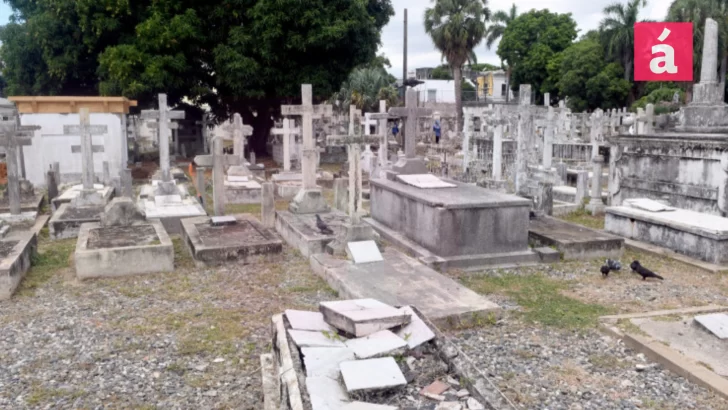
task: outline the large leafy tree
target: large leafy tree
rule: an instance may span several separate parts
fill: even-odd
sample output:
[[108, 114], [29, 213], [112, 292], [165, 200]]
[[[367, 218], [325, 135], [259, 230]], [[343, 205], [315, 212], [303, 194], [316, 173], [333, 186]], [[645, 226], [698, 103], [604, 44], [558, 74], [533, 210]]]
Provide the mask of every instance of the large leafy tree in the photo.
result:
[[[576, 23], [570, 14], [553, 13], [547, 10], [532, 10], [519, 16], [508, 25], [505, 30], [497, 51], [498, 56], [512, 67], [512, 76], [511, 87], [515, 92], [521, 84], [531, 84], [535, 90], [543, 90], [542, 86], [548, 79], [547, 67], [551, 59], [557, 54], [569, 47], [577, 36]], [[538, 96], [539, 101], [543, 98]]]
[[604, 8], [605, 17], [600, 23], [600, 31], [602, 39], [602, 44], [605, 45], [608, 56], [616, 61], [620, 62], [624, 68], [624, 79], [630, 81], [633, 77], [634, 49], [634, 25], [639, 21], [638, 19], [641, 8], [647, 6], [647, 0], [628, 0], [626, 4], [618, 3], [613, 3]]
[[483, 40], [486, 30], [486, 22], [490, 17], [490, 11], [487, 6], [487, 0], [434, 0], [434, 7], [426, 9], [424, 18], [425, 24], [425, 31], [430, 35], [435, 46], [442, 54], [443, 58], [448, 62], [453, 73], [455, 88], [457, 127], [458, 133], [462, 128], [462, 67], [468, 62], [477, 62], [473, 50]]
[[15, 20], [2, 34], [2, 56], [9, 89], [28, 94], [105, 94], [122, 95], [140, 100], [142, 106], [151, 106], [157, 93], [166, 91], [172, 104], [187, 96], [196, 105], [209, 104], [219, 119], [227, 118], [232, 112], [240, 112], [247, 123], [256, 127], [251, 144], [257, 152], [265, 148], [265, 138], [282, 103], [294, 102], [300, 95], [300, 83], [312, 83], [317, 97], [328, 96], [340, 88], [353, 68], [375, 60], [382, 28], [393, 14], [390, 0], [210, 0], [156, 0], [152, 2], [133, 2], [126, 0], [9, 0], [15, 11]]
[[[492, 15], [491, 23], [487, 29], [486, 40], [486, 47], [490, 50], [495, 44], [499, 40], [503, 37], [506, 29], [518, 16], [518, 10], [516, 4], [514, 3], [508, 12], [501, 10]], [[509, 87], [511, 72], [511, 68], [507, 61], [503, 61], [506, 68], [506, 86]], [[511, 93], [506, 93], [506, 101], [508, 101]]]

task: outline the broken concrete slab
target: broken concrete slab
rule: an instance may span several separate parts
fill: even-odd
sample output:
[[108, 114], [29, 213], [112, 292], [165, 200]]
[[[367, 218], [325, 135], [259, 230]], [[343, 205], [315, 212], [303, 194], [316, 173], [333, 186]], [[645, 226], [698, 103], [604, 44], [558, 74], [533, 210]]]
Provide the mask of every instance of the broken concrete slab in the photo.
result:
[[326, 377], [306, 377], [306, 388], [309, 394], [312, 410], [330, 410], [339, 409], [349, 402], [349, 398], [346, 392], [337, 380]]
[[342, 339], [335, 333], [305, 331], [289, 329], [288, 332], [294, 342], [299, 348], [310, 347], [346, 347]]
[[357, 359], [367, 359], [399, 354], [403, 353], [408, 345], [406, 341], [388, 330], [383, 330], [362, 338], [348, 340], [346, 343], [347, 348], [352, 350]]
[[463, 410], [463, 406], [458, 402], [451, 402], [447, 401], [449, 402], [443, 402], [439, 404], [438, 405], [435, 409], [436, 410]]
[[485, 410], [485, 408], [480, 402], [475, 399], [471, 397], [466, 401], [468, 408], [468, 410]]
[[358, 402], [353, 402], [346, 405], [341, 410], [398, 410], [398, 408], [393, 406], [375, 404], [362, 402], [356, 401]]
[[555, 218], [544, 216], [530, 221], [529, 226], [529, 243], [535, 247], [554, 247], [563, 254], [564, 259], [589, 260], [597, 258], [608, 258], [617, 259], [623, 254], [624, 238], [574, 224]]
[[728, 339], [728, 314], [721, 313], [697, 316], [693, 319], [711, 333], [720, 339]]
[[340, 364], [347, 361], [351, 361], [355, 360], [355, 355], [353, 350], [345, 348], [312, 347], [314, 348], [301, 348], [307, 377], [327, 377], [338, 380], [340, 373]]
[[375, 262], [379, 262], [384, 260], [380, 251], [375, 241], [371, 241], [353, 242], [349, 242], [346, 249], [347, 255], [355, 264], [359, 264]]
[[387, 389], [405, 386], [407, 383], [398, 365], [392, 357], [345, 362], [341, 364], [340, 369], [346, 388], [349, 393], [356, 392], [362, 392]]
[[293, 310], [285, 310], [285, 315], [293, 330], [317, 331], [335, 331], [335, 329], [326, 323], [322, 313], [316, 312]]
[[411, 322], [407, 325], [404, 326], [395, 333], [407, 342], [409, 348], [413, 349], [420, 345], [435, 339], [435, 334], [414, 311], [411, 307], [406, 306], [399, 309], [404, 313], [411, 315]]
[[425, 387], [420, 391], [420, 395], [430, 394], [431, 395], [441, 395], [452, 387], [450, 385], [439, 380], [436, 381]]
[[356, 337], [364, 337], [382, 330], [390, 329], [394, 327], [401, 326], [410, 322], [411, 317], [395, 308], [379, 301], [374, 299], [360, 299], [358, 300], [335, 301], [329, 302], [321, 302], [319, 308], [327, 323]]

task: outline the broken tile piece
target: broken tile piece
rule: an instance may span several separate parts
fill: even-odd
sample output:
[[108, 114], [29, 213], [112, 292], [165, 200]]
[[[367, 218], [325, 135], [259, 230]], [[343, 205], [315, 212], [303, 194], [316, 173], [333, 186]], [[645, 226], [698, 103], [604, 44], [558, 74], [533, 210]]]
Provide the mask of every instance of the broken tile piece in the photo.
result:
[[446, 391], [450, 389], [450, 385], [439, 380], [438, 380], [423, 388], [420, 392], [421, 395], [425, 395], [427, 393], [434, 395], [440, 395]]
[[340, 365], [342, 362], [355, 360], [354, 352], [350, 349], [344, 348], [313, 347], [311, 348], [301, 348], [307, 377], [327, 377], [338, 380], [340, 373]]
[[344, 362], [340, 366], [341, 373], [346, 389], [349, 393], [393, 388], [403, 386], [407, 384], [403, 374], [393, 358], [391, 357]]
[[405, 306], [399, 309], [404, 314], [409, 314], [411, 317], [411, 322], [396, 332], [398, 336], [406, 341], [410, 349], [413, 349], [420, 345], [435, 339], [435, 334], [415, 312], [410, 306]]
[[469, 410], [485, 410], [485, 408], [480, 402], [475, 399], [471, 397], [466, 401]]
[[470, 395], [469, 391], [466, 389], [460, 389], [456, 394], [456, 395], [458, 398], [462, 398], [466, 397]]
[[393, 406], [374, 404], [362, 402], [353, 402], [344, 406], [341, 410], [398, 410], [398, 408]]
[[325, 322], [323, 315], [319, 312], [314, 312], [294, 310], [286, 310], [285, 314], [290, 324], [292, 329], [296, 330], [317, 331], [334, 331], [334, 329]]
[[[299, 348], [310, 347], [345, 347], [344, 341], [337, 339], [338, 335], [334, 333], [328, 335], [323, 332], [304, 331], [289, 329], [288, 332], [294, 342]], [[333, 335], [337, 337], [332, 337]]]
[[345, 343], [347, 347], [353, 351], [357, 359], [366, 359], [398, 354], [402, 354], [407, 346], [407, 342], [388, 330], [383, 330], [365, 337], [349, 340]]
[[715, 313], [717, 314], [712, 314], [697, 316], [693, 319], [711, 333], [720, 339], [728, 339], [728, 315], [721, 313]]
[[379, 331], [389, 329], [409, 323], [412, 316], [395, 308], [373, 299], [361, 299], [359, 300], [336, 301], [330, 302], [321, 302], [319, 308], [325, 320], [328, 324], [333, 326], [357, 337], [361, 337], [370, 335]]
[[344, 406], [349, 400], [348, 394], [344, 390], [340, 383], [337, 380], [326, 377], [306, 377], [306, 388], [309, 394], [311, 403], [312, 410], [321, 410], [338, 409]]
[[440, 402], [445, 400], [445, 397], [441, 395], [438, 395], [427, 392], [421, 395], [429, 399], [437, 401], [441, 401]]

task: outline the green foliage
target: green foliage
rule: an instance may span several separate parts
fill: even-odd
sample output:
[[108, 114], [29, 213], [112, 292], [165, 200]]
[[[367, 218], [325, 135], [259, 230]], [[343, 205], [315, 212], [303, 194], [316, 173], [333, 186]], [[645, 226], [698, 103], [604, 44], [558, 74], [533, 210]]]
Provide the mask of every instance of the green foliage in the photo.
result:
[[627, 4], [617, 3], [613, 3], [604, 8], [605, 17], [600, 24], [600, 34], [602, 43], [605, 47], [608, 57], [621, 63], [624, 68], [624, 78], [630, 81], [633, 77], [634, 43], [634, 25], [639, 21], [638, 16], [641, 8], [647, 5], [646, 0], [628, 0]]
[[482, 63], [480, 64], [470, 64], [469, 67], [472, 70], [476, 72], [491, 71], [495, 71], [500, 69], [500, 67], [490, 64], [486, 63]]
[[333, 96], [332, 102], [338, 102], [339, 107], [347, 108], [352, 104], [366, 112], [374, 112], [379, 110], [379, 100], [384, 99], [388, 101], [388, 106], [393, 106], [398, 101], [396, 97], [397, 93], [391, 82], [388, 73], [381, 68], [358, 68], [351, 73], [348, 79], [342, 86], [341, 90]]
[[452, 80], [453, 78], [451, 70], [448, 65], [442, 65], [433, 69], [432, 75], [432, 79], [441, 80]]
[[505, 30], [497, 52], [501, 59], [508, 62], [509, 66], [513, 67], [511, 86], [513, 90], [518, 90], [521, 84], [531, 84], [535, 90], [541, 90], [543, 85], [548, 79], [548, 64], [554, 56], [569, 47], [577, 35], [576, 24], [570, 14], [564, 14], [552, 13], [547, 10], [532, 10], [517, 17]]
[[477, 100], [477, 90], [470, 82], [463, 80], [461, 84], [462, 93], [462, 97], [463, 101], [473, 101]]
[[[681, 102], [682, 104], [685, 100], [685, 93], [682, 89], [675, 87], [664, 87], [655, 89], [635, 102], [631, 107], [631, 111], [635, 111], [639, 108], [645, 108], [649, 104], [655, 104], [656, 106], [655, 112], [659, 114], [667, 112], [673, 112], [678, 110]], [[680, 95], [678, 104], [673, 104], [672, 102], [676, 92]]]
[[501, 39], [510, 23], [516, 19], [518, 15], [518, 10], [516, 4], [514, 3], [508, 12], [502, 10], [495, 13], [492, 17], [486, 33], [486, 48], [491, 49], [496, 42]]

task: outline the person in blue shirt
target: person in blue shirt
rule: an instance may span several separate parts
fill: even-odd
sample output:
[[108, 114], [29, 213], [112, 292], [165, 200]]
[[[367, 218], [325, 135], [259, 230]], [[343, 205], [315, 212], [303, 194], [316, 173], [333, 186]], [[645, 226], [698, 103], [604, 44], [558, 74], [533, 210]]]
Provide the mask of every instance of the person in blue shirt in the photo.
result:
[[436, 120], [434, 125], [433, 128], [435, 134], [436, 144], [439, 144], [441, 136], [441, 130], [440, 121], [438, 120]]

